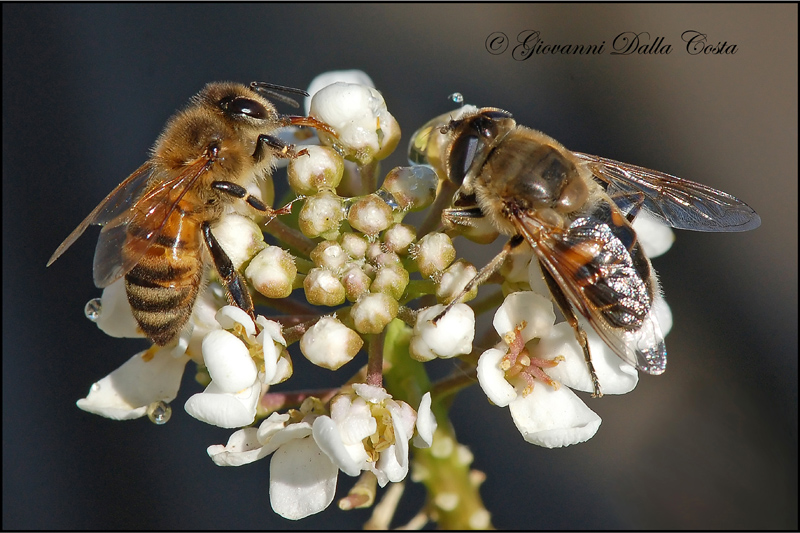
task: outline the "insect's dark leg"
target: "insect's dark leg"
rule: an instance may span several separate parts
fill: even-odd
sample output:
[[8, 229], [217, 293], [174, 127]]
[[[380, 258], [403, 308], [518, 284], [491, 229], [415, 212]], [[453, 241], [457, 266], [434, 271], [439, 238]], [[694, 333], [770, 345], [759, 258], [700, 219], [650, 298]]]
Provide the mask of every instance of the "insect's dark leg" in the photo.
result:
[[482, 284], [493, 274], [499, 270], [509, 253], [524, 241], [522, 236], [517, 235], [513, 237], [506, 243], [501, 251], [470, 280], [464, 288], [432, 321], [435, 324], [474, 287]]
[[557, 305], [567, 321], [573, 329], [577, 339], [583, 351], [590, 374], [594, 390], [593, 397], [602, 397], [603, 395], [600, 388], [599, 381], [592, 362], [587, 339], [586, 333], [579, 325], [577, 317], [563, 292], [555, 280], [545, 266], [540, 262], [541, 271], [551, 293]]
[[204, 240], [213, 260], [215, 267], [227, 290], [228, 301], [248, 313], [255, 323], [256, 317], [253, 302], [245, 281], [240, 274], [235, 268], [232, 262], [212, 233], [208, 222], [203, 222], [201, 227]]
[[258, 136], [256, 147], [253, 154], [253, 158], [257, 162], [261, 161], [269, 154], [282, 159], [292, 159], [308, 153], [304, 148], [297, 153], [295, 146], [287, 143], [276, 137], [263, 134]]
[[625, 215], [628, 222], [632, 223], [641, 210], [642, 207], [646, 198], [643, 192], [619, 192], [609, 195], [610, 199], [616, 204]]
[[249, 194], [245, 188], [233, 182], [221, 181], [213, 181], [211, 187], [219, 191], [237, 198], [243, 199], [253, 208], [264, 213], [273, 218], [279, 215], [290, 214], [292, 204], [296, 201], [306, 197], [301, 196], [279, 209], [274, 209], [266, 205], [257, 198]]

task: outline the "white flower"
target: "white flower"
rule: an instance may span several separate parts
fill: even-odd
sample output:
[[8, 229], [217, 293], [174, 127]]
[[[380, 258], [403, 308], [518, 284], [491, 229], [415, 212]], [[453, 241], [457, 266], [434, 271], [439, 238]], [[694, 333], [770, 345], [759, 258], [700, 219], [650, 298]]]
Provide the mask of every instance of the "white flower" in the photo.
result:
[[234, 433], [225, 446], [215, 445], [208, 448], [208, 452], [214, 462], [221, 466], [237, 466], [250, 463], [273, 454], [270, 467], [270, 500], [274, 511], [285, 518], [296, 520], [324, 510], [334, 499], [339, 469], [351, 476], [359, 476], [363, 470], [373, 472], [381, 486], [403, 480], [408, 472], [408, 444], [416, 422], [419, 438], [414, 442], [429, 447], [437, 424], [430, 410], [430, 392], [424, 395], [420, 403], [420, 418], [406, 402], [393, 400], [383, 388], [355, 383], [349, 391], [339, 395], [332, 401], [330, 416], [318, 414], [322, 411], [319, 400], [308, 397], [299, 410], [284, 414], [273, 413], [257, 428], [244, 428]]
[[330, 505], [335, 494], [338, 474], [338, 468], [319, 447], [312, 435], [312, 424], [318, 416], [312, 407], [315, 399], [311, 398], [304, 403], [300, 411], [295, 411], [293, 415], [273, 413], [257, 428], [245, 428], [233, 433], [226, 446], [218, 445], [208, 447], [208, 452], [214, 462], [221, 466], [237, 466], [250, 463], [274, 453], [270, 467], [270, 501], [274, 512], [288, 519], [297, 520], [322, 511]]
[[351, 476], [356, 476], [366, 469], [374, 473], [381, 488], [389, 482], [398, 482], [404, 479], [408, 472], [408, 442], [412, 435], [416, 418], [414, 410], [405, 402], [393, 400], [384, 389], [366, 384], [352, 384], [352, 392], [341, 394], [331, 401], [331, 416], [321, 416], [313, 422], [313, 436], [318, 445], [341, 470]]
[[190, 415], [204, 422], [226, 428], [242, 427], [253, 422], [263, 387], [285, 380], [291, 373], [291, 364], [282, 349], [285, 345], [279, 325], [260, 316], [256, 320], [262, 331], [256, 337], [256, 326], [246, 312], [234, 306], [225, 306], [215, 316], [221, 328], [210, 331], [202, 340], [202, 352], [204, 361], [212, 381], [202, 393], [195, 394], [186, 401], [185, 408]]
[[411, 356], [420, 361], [428, 361], [437, 357], [446, 358], [471, 353], [475, 330], [475, 318], [473, 310], [466, 304], [461, 303], [453, 306], [435, 325], [432, 320], [446, 308], [440, 304], [423, 309], [418, 313], [410, 344]]
[[127, 297], [124, 276], [113, 283], [104, 288], [100, 301], [99, 313], [95, 321], [98, 327], [107, 335], [118, 338], [136, 338], [145, 336], [133, 315]]
[[171, 347], [153, 347], [137, 354], [113, 372], [93, 385], [86, 398], [78, 400], [77, 405], [80, 409], [109, 418], [119, 420], [135, 419], [145, 415], [149, 405], [157, 401], [171, 402], [177, 395], [185, 366], [189, 358], [182, 354], [176, 358]]
[[[551, 301], [533, 292], [517, 292], [509, 295], [495, 315], [494, 325], [503, 340], [498, 346], [483, 353], [478, 362], [478, 379], [482, 388], [492, 402], [499, 406], [508, 406], [515, 424], [527, 442], [550, 448], [565, 446], [585, 441], [592, 437], [599, 427], [601, 420], [569, 389], [559, 387], [554, 374], [563, 364], [571, 369], [580, 362], [588, 379], [589, 374], [581, 351], [570, 328], [574, 349], [561, 351], [541, 349], [543, 344], [556, 332], [561, 332], [552, 326], [555, 319]], [[560, 383], [572, 387], [572, 374], [567, 372]], [[538, 338], [538, 344], [528, 342]]]

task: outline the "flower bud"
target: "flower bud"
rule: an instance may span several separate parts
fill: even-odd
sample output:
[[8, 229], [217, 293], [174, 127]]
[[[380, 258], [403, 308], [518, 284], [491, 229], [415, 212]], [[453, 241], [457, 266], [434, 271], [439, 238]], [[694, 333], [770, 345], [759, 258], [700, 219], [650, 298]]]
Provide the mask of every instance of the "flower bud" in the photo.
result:
[[396, 167], [386, 175], [382, 188], [390, 193], [400, 208], [404, 210], [417, 211], [423, 209], [431, 204], [435, 198], [439, 179], [431, 168], [424, 166], [415, 166], [413, 167]]
[[307, 301], [313, 305], [335, 306], [344, 302], [345, 298], [345, 288], [333, 273], [327, 269], [317, 268], [312, 268], [305, 278], [303, 283]]
[[[446, 269], [436, 287], [436, 292], [437, 300], [441, 303], [448, 303], [455, 297], [460, 295], [465, 286], [477, 275], [477, 270], [475, 266], [463, 260], [458, 260]], [[468, 301], [476, 297], [478, 288], [476, 285], [466, 294], [462, 297], [462, 301]]]
[[450, 358], [458, 355], [467, 354], [472, 351], [472, 343], [475, 331], [475, 322], [474, 313], [470, 307], [465, 304], [456, 304], [439, 320], [434, 324], [433, 319], [446, 308], [442, 305], [436, 305], [422, 310], [418, 313], [409, 348], [411, 356], [420, 361], [428, 361], [437, 357]]
[[446, 268], [456, 258], [456, 251], [449, 236], [443, 233], [430, 233], [421, 239], [414, 248], [414, 256], [420, 272], [425, 277], [430, 277], [438, 274]]
[[400, 264], [389, 264], [378, 269], [375, 278], [370, 287], [370, 292], [383, 292], [390, 295], [397, 300], [401, 298], [409, 281], [409, 273]]
[[352, 259], [359, 259], [364, 258], [368, 245], [367, 240], [361, 236], [354, 233], [344, 233], [341, 238], [341, 244], [343, 248]]
[[324, 241], [320, 243], [311, 251], [310, 256], [315, 265], [337, 272], [341, 269], [349, 258], [346, 252], [338, 242], [334, 241]]
[[212, 233], [233, 263], [237, 270], [266, 246], [261, 229], [254, 221], [249, 218], [236, 214], [226, 214], [212, 227]]
[[357, 199], [350, 208], [348, 214], [348, 221], [353, 228], [369, 236], [374, 236], [386, 229], [394, 222], [392, 210], [378, 195], [371, 194]]
[[345, 271], [341, 278], [341, 282], [345, 289], [345, 294], [348, 301], [355, 302], [363, 294], [369, 292], [372, 281], [370, 277], [366, 274], [362, 268], [356, 264], [352, 263], [349, 266], [345, 267]]
[[407, 253], [409, 245], [413, 243], [416, 239], [416, 230], [411, 226], [404, 224], [395, 224], [384, 232], [383, 239], [386, 251], [396, 253], [403, 256]]
[[287, 170], [287, 176], [289, 184], [293, 191], [299, 195], [312, 195], [324, 189], [333, 189], [337, 187], [342, 179], [344, 167], [344, 161], [332, 148], [325, 146], [310, 145], [302, 147], [309, 154], [290, 160]]
[[315, 365], [332, 370], [336, 370], [351, 360], [363, 346], [364, 342], [356, 332], [348, 328], [335, 317], [324, 316], [304, 334], [300, 341], [300, 349], [304, 356]]
[[297, 269], [292, 255], [287, 251], [275, 246], [269, 246], [252, 259], [245, 271], [245, 276], [253, 285], [258, 292], [269, 298], [284, 298], [289, 296], [293, 289], [293, 285], [297, 275]]
[[368, 164], [374, 159], [380, 160], [389, 155], [398, 144], [400, 137], [400, 129], [398, 123], [388, 111], [382, 95], [375, 89], [362, 85], [337, 82], [318, 91], [313, 97], [311, 103], [310, 114], [333, 127], [336, 132], [336, 138], [323, 131], [317, 133], [324, 144], [332, 145], [343, 153], [348, 158], [362, 165]]
[[354, 305], [351, 311], [351, 317], [358, 332], [364, 334], [373, 334], [380, 333], [392, 319], [396, 317], [399, 307], [398, 301], [383, 292], [364, 294]]
[[308, 198], [307, 198], [299, 214], [298, 225], [303, 234], [310, 238], [314, 238], [327, 233], [335, 233], [338, 229], [339, 223], [343, 220], [342, 199], [334, 193], [330, 191], [322, 191]]

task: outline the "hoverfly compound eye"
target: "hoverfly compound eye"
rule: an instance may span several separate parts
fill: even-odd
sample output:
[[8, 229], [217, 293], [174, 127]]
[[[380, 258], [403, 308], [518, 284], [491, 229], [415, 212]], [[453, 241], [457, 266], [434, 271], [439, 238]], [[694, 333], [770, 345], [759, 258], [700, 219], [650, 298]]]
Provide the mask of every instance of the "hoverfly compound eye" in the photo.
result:
[[266, 119], [268, 115], [267, 111], [262, 104], [249, 98], [237, 97], [226, 97], [219, 102], [220, 108], [230, 115], [235, 116], [244, 116], [256, 119], [262, 120]]
[[450, 151], [449, 160], [449, 179], [455, 184], [460, 186], [463, 182], [474, 160], [480, 140], [478, 136], [471, 134], [463, 133], [454, 140]]
[[481, 114], [487, 118], [493, 120], [508, 119], [513, 118], [512, 114], [508, 112], [499, 109], [497, 110], [491, 110], [485, 111]]

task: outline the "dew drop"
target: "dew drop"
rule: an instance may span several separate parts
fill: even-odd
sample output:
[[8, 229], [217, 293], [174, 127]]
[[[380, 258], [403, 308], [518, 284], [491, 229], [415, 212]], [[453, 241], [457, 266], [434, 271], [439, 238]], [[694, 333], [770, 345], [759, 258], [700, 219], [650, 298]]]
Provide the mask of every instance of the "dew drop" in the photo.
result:
[[148, 418], [156, 425], [162, 425], [168, 422], [171, 416], [172, 410], [171, 406], [167, 403], [163, 401], [159, 401], [153, 403], [148, 406], [147, 411]]
[[95, 382], [91, 387], [90, 390], [90, 392], [98, 392], [100, 391], [101, 387], [99, 383]]
[[464, 98], [462, 94], [458, 92], [455, 92], [448, 96], [449, 100], [456, 104], [463, 104], [464, 100]]
[[86, 303], [84, 310], [85, 315], [90, 321], [95, 322], [99, 319], [102, 309], [101, 302], [101, 298], [95, 298]]

